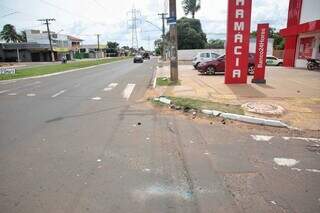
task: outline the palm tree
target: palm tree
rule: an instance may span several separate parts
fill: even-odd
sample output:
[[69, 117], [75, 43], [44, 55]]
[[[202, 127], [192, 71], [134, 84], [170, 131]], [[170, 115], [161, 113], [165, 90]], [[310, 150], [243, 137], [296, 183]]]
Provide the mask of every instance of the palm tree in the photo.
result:
[[7, 24], [3, 26], [3, 30], [0, 33], [0, 39], [2, 39], [6, 41], [7, 43], [12, 42], [17, 42], [21, 39], [19, 39], [19, 35], [18, 35], [14, 26], [10, 24]]
[[27, 42], [27, 40], [26, 31], [22, 31], [20, 32], [22, 33], [18, 34], [18, 38], [19, 42]]
[[201, 6], [200, 0], [183, 0], [182, 3], [183, 8], [185, 15], [191, 14], [193, 19], [194, 17], [195, 19], [195, 13], [201, 8], [200, 4]]

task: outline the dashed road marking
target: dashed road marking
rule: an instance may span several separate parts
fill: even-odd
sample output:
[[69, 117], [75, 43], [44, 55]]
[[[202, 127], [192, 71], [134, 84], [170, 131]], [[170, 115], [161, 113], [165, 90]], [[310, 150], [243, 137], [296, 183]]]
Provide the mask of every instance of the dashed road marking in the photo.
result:
[[10, 90], [2, 90], [1, 92], [0, 90], [0, 94], [2, 94], [8, 92]]
[[291, 167], [297, 164], [298, 163], [300, 162], [294, 159], [282, 158], [275, 158], [273, 159], [276, 164], [280, 166], [284, 166]]
[[92, 97], [94, 98], [90, 98], [93, 100], [101, 100], [101, 97]]
[[16, 96], [18, 94], [16, 93], [9, 93], [8, 96]]
[[32, 93], [28, 93], [27, 96], [29, 97], [33, 97], [37, 95], [33, 93]]
[[136, 84], [128, 84], [124, 90], [122, 94], [124, 96], [122, 97], [128, 100], [130, 97], [134, 89], [135, 85]]
[[64, 93], [66, 90], [62, 90], [57, 93], [51, 96], [53, 98], [54, 98]]
[[309, 172], [320, 173], [320, 170], [316, 169], [307, 169], [305, 170]]
[[111, 83], [107, 86], [109, 87], [104, 88], [104, 91], [109, 91], [116, 87], [118, 84], [119, 83]]
[[268, 141], [272, 139], [273, 137], [273, 136], [259, 135], [251, 135], [252, 138], [257, 141]]

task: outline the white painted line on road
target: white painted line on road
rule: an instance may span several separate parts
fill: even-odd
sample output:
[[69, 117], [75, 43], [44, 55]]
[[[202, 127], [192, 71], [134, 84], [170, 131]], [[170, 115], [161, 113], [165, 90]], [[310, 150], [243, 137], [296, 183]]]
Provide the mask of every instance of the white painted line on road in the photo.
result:
[[33, 93], [32, 93], [27, 94], [28, 97], [33, 97], [37, 95]]
[[16, 93], [10, 93], [7, 95], [12, 96], [14, 96], [18, 94]]
[[274, 137], [272, 136], [258, 135], [251, 135], [252, 138], [257, 141], [268, 141], [272, 139]]
[[135, 85], [136, 84], [128, 84], [122, 94], [123, 94], [123, 98], [127, 99], [127, 101], [130, 97], [132, 92], [133, 92]]
[[297, 164], [298, 163], [300, 162], [294, 159], [280, 158], [275, 158], [273, 159], [276, 164], [280, 166], [284, 166], [291, 167]]
[[116, 87], [118, 84], [119, 83], [111, 83], [107, 86], [109, 87], [104, 88], [104, 91], [109, 91]]
[[9, 81], [9, 79], [7, 83], [7, 81], [5, 82], [1, 82], [0, 84], [3, 85], [7, 85], [7, 84], [16, 82], [16, 80]]
[[92, 100], [101, 100], [101, 97], [93, 97]]
[[0, 94], [10, 91], [8, 90], [2, 90], [1, 92], [0, 90]]
[[64, 93], [66, 90], [62, 90], [57, 93], [51, 96], [53, 98], [54, 98]]

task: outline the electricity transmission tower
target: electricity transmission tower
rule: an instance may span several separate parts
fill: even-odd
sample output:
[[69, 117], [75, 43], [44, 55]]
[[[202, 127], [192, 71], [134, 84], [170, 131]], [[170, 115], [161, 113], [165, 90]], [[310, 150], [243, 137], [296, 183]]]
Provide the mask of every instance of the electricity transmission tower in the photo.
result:
[[128, 13], [131, 18], [129, 19], [129, 23], [128, 25], [132, 32], [132, 48], [134, 49], [138, 49], [139, 47], [138, 39], [137, 28], [138, 22], [140, 21], [139, 17], [141, 16], [141, 12], [133, 7], [131, 11], [128, 12]]

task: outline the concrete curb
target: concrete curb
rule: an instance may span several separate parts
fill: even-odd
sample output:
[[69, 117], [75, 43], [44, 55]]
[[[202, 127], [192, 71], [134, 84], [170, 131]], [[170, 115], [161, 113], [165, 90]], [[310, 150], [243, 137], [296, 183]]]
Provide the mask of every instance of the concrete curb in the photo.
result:
[[229, 113], [226, 113], [214, 110], [202, 110], [201, 112], [208, 115], [212, 115], [218, 117], [222, 117], [227, 119], [239, 121], [248, 123], [261, 125], [279, 127], [283, 127], [288, 128], [290, 127], [286, 124], [278, 120], [267, 119], [254, 117], [252, 116], [241, 115]]
[[[293, 128], [282, 122], [283, 121], [269, 119], [259, 118], [251, 116], [242, 115], [230, 113], [220, 112], [222, 111], [203, 109], [205, 110], [201, 110], [201, 113], [211, 116], [220, 117], [227, 119], [239, 121], [252, 124], [256, 124], [260, 125], [277, 127], [288, 128]], [[171, 104], [171, 100], [165, 97], [159, 97], [161, 98], [156, 98], [153, 100], [159, 101], [162, 103], [169, 105]]]
[[28, 77], [22, 78], [13, 79], [5, 80], [0, 80], [0, 83], [5, 82], [3, 83], [9, 82], [7, 83], [19, 81], [21, 80], [34, 79], [35, 79], [47, 77], [58, 75], [64, 74], [68, 73], [82, 70], [87, 69], [91, 69], [99, 66], [111, 64], [117, 63], [122, 61], [131, 60], [129, 59], [123, 59], [125, 60], [120, 60], [108, 63], [105, 63], [91, 66], [80, 68], [74, 69], [58, 72], [42, 75]]

